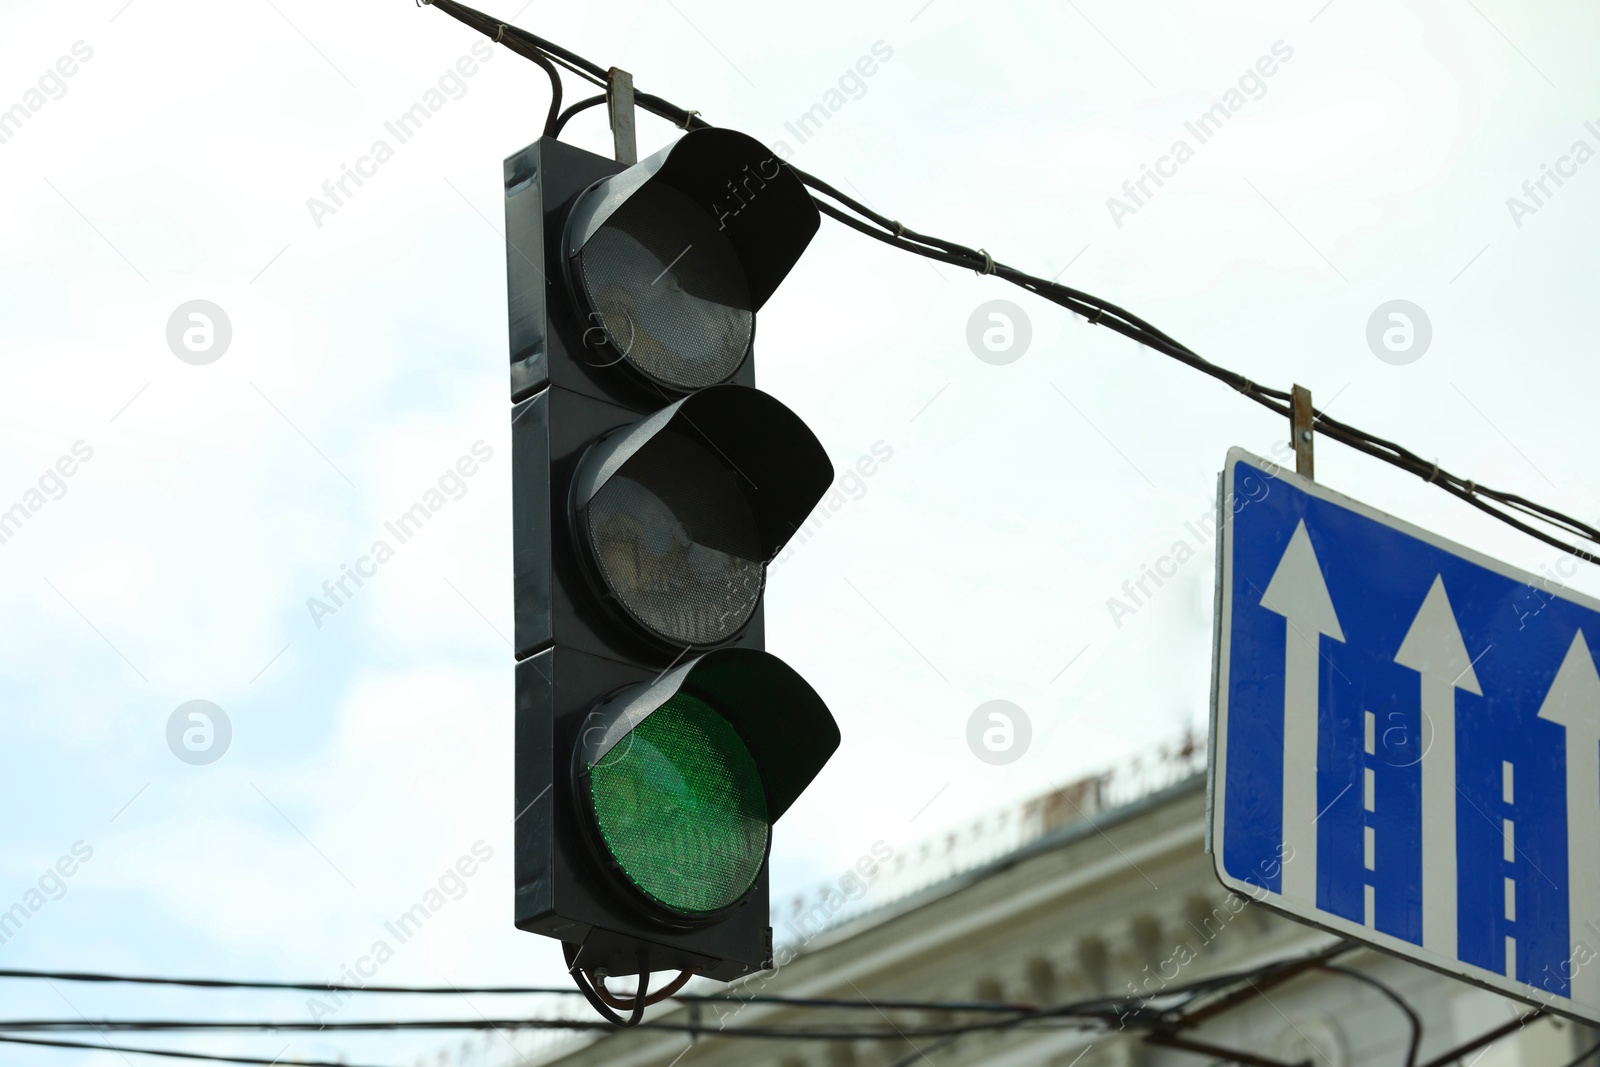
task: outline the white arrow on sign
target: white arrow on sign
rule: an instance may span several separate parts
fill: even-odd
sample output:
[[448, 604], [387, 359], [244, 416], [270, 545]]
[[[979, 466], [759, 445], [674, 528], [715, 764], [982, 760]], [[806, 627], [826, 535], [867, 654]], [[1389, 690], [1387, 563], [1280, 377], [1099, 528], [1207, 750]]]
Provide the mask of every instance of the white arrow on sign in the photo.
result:
[[1317, 774], [1318, 762], [1320, 637], [1325, 635], [1341, 642], [1345, 640], [1319, 563], [1303, 520], [1299, 522], [1261, 599], [1262, 606], [1286, 619], [1285, 649], [1282, 838], [1287, 847], [1282, 870], [1282, 895], [1316, 905], [1317, 874], [1316, 821], [1318, 817]]
[[1588, 1006], [1600, 1005], [1600, 962], [1591, 959], [1595, 950], [1592, 946], [1579, 962], [1577, 948], [1600, 927], [1600, 678], [1582, 630], [1577, 632], [1537, 715], [1565, 727], [1569, 921], [1569, 937], [1573, 950], [1568, 962], [1573, 971], [1571, 998]]
[[1432, 734], [1421, 761], [1421, 822], [1423, 947], [1455, 960], [1457, 953], [1456, 732], [1455, 717], [1456, 689], [1482, 694], [1441, 576], [1437, 575], [1395, 657], [1395, 662], [1419, 673], [1423, 740]]

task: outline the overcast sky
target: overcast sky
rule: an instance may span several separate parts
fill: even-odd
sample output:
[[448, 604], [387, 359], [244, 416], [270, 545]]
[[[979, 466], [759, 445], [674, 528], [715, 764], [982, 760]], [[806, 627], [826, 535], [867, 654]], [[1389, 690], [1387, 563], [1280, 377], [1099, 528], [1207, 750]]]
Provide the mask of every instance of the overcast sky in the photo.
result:
[[[21, 503], [29, 517], [0, 544], [3, 847], [0, 910], [46, 882], [43, 905], [0, 949], [3, 966], [333, 980], [479, 841], [492, 855], [381, 973], [390, 982], [558, 981], [558, 947], [511, 927], [511, 545], [501, 160], [536, 137], [548, 97], [543, 72], [440, 13], [405, 2], [97, 0], [64, 6], [0, 1], [0, 352], [0, 510]], [[813, 3], [776, 12], [715, 0], [556, 5], [482, 2], [493, 13], [633, 75], [638, 86], [753, 135], [890, 216], [1111, 299], [1262, 384], [1306, 384], [1332, 412], [1476, 479], [1594, 518], [1598, 498], [1589, 430], [1596, 387], [1600, 108], [1592, 55], [1600, 18], [1589, 4], [1466, 0], [1156, 3]], [[772, 569], [767, 646], [810, 679], [838, 716], [844, 745], [774, 835], [774, 897], [835, 877], [880, 840], [895, 849], [1204, 725], [1210, 677], [1212, 545], [1194, 537], [1229, 445], [1269, 455], [1288, 427], [1227, 388], [992, 278], [916, 260], [828, 222], [760, 318], [758, 383], [805, 418], [840, 469], [888, 453], [817, 534]], [[1364, 501], [1531, 570], [1560, 557], [1412, 478], [1322, 441], [1318, 479]], [[17, 1015], [207, 1012], [306, 1018], [305, 998], [157, 996], [66, 986], [6, 992]], [[332, 614], [314, 619], [306, 604], [474, 448], [479, 462], [428, 526]], [[979, 704], [1000, 698], [1025, 710], [1033, 738], [1021, 760], [993, 767], [968, 749], [967, 722]], [[174, 757], [167, 722], [187, 700], [213, 701], [232, 725], [226, 753], [204, 766]], [[232, 336], [210, 363], [176, 356], [168, 320], [195, 299], [222, 309]], [[1020, 307], [1029, 343], [1010, 363], [978, 358], [968, 327], [997, 298]], [[1394, 299], [1422, 309], [1432, 341], [1384, 361], [1368, 346], [1368, 319]], [[411, 1057], [433, 1044], [294, 1037], [285, 1056]], [[1196, 554], [1130, 614], [1107, 605], [1180, 540]], [[382, 140], [393, 150], [329, 212], [307, 203]], [[609, 153], [603, 111], [573, 120], [570, 141]], [[418, 102], [438, 107], [403, 145], [384, 126]], [[288, 1038], [228, 1036], [196, 1045], [277, 1054]], [[116, 1057], [23, 1050], [0, 1061], [118, 1063]], [[641, 115], [641, 154], [679, 131]], [[827, 119], [802, 142], [797, 121], [819, 104]], [[378, 1000], [345, 1018], [403, 1010]], [[1600, 593], [1593, 567], [1572, 584]]]

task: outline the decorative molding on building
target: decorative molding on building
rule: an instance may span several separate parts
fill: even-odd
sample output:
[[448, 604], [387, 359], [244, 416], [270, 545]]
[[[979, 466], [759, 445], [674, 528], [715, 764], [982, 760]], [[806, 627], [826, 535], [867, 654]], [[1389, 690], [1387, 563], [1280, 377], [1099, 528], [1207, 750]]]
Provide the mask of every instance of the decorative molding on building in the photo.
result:
[[990, 811], [969, 822], [897, 850], [869, 884], [863, 882], [858, 896], [838, 878], [774, 903], [771, 910], [775, 945], [795, 951], [823, 934], [915, 894], [975, 870], [1066, 827], [1089, 823], [1111, 812], [1129, 806], [1203, 773], [1206, 765], [1206, 749], [1202, 739], [1190, 731], [1180, 737], [1103, 772], [1085, 776], [1052, 791], [1011, 806]]

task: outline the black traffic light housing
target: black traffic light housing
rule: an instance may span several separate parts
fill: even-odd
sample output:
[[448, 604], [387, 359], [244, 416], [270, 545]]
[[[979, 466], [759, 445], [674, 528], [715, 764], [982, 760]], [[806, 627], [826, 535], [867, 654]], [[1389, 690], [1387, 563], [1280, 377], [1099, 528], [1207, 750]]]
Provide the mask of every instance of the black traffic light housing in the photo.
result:
[[[749, 837], [751, 879], [709, 909], [675, 910], [630, 881], [628, 852], [600, 829], [590, 772], [620, 758], [662, 758], [657, 748], [617, 746], [693, 706], [711, 709], [761, 783], [739, 796], [769, 824], [785, 812], [838, 746], [839, 732], [824, 703], [799, 675], [765, 651], [761, 599], [766, 567], [824, 494], [833, 474], [822, 446], [789, 408], [753, 388], [753, 319], [819, 227], [816, 209], [793, 173], [750, 137], [727, 130], [700, 130], [631, 168], [545, 137], [505, 163], [514, 493], [516, 707], [515, 798], [516, 925], [566, 942], [571, 967], [614, 976], [677, 968], [725, 981], [771, 965], [766, 850], [771, 836]], [[721, 764], [721, 787], [737, 786], [736, 761]], [[685, 842], [703, 833], [685, 814]]]

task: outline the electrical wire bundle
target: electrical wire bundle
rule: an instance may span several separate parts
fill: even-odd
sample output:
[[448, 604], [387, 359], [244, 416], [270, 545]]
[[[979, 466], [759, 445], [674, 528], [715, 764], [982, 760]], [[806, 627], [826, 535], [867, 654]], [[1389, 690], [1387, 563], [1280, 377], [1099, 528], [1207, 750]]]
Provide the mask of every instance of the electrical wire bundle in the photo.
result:
[[[895, 1066], [908, 1066], [930, 1053], [974, 1034], [1072, 1029], [1092, 1035], [1129, 1032], [1155, 1044], [1246, 1062], [1273, 1062], [1193, 1039], [1191, 1032], [1226, 1011], [1314, 970], [1336, 973], [1369, 985], [1400, 1008], [1411, 1030], [1403, 1067], [1415, 1067], [1423, 1032], [1419, 1015], [1394, 989], [1366, 972], [1332, 961], [1360, 947], [1341, 940], [1321, 950], [1168, 987], [1143, 995], [1103, 996], [1050, 1006], [994, 1001], [800, 997], [764, 994], [691, 994], [663, 989], [659, 995], [688, 1006], [711, 1004], [757, 1004], [814, 1012], [870, 1012], [881, 1020], [865, 1024], [735, 1025], [702, 1022], [692, 1010], [686, 1022], [670, 1017], [639, 1021], [637, 1029], [709, 1037], [771, 1041], [912, 1041], [921, 1038], [935, 1039]], [[92, 1020], [81, 1016], [73, 1019], [0, 1020], [0, 1043], [131, 1053], [206, 1062], [272, 1065], [282, 1060], [111, 1044], [110, 1033], [315, 1032], [432, 1032], [546, 1030], [613, 1032], [623, 1027], [598, 1020], [530, 1017], [334, 1021], [145, 1019]], [[520, 986], [412, 986], [174, 978], [97, 973], [5, 969], [0, 978], [238, 990], [244, 989], [424, 995], [578, 995], [575, 989]], [[1435, 1057], [1420, 1067], [1443, 1067], [1506, 1036], [1544, 1013], [1539, 1008]], [[70, 1040], [55, 1035], [93, 1030], [105, 1043]], [[352, 1067], [342, 1061], [294, 1060], [308, 1067]], [[1578, 1067], [1600, 1052], [1598, 1044], [1564, 1067]], [[895, 1020], [887, 1012], [911, 1013], [922, 1021]]]
[[[1106, 996], [1051, 1006], [991, 1001], [797, 997], [754, 994], [689, 994], [663, 989], [659, 995], [686, 1004], [758, 1004], [811, 1011], [870, 1012], [880, 1018], [868, 1024], [738, 1025], [666, 1018], [639, 1022], [636, 1028], [692, 1035], [765, 1040], [843, 1041], [935, 1038], [946, 1044], [975, 1033], [1064, 1028], [1100, 1032], [1128, 1029], [1152, 1031], [1183, 1027], [1185, 1011], [1210, 996], [1244, 984], [1277, 982], [1356, 947], [1344, 942], [1311, 956], [1272, 961], [1257, 967], [1172, 986], [1146, 996]], [[621, 1025], [588, 1019], [512, 1017], [335, 1021], [144, 1019], [0, 1019], [0, 1042], [79, 1048], [94, 1048], [207, 1061], [268, 1064], [270, 1060], [61, 1040], [49, 1035], [93, 1030], [103, 1038], [113, 1032], [350, 1032], [527, 1030], [616, 1031]], [[216, 980], [10, 969], [0, 971], [0, 978], [240, 990], [247, 989], [427, 995], [492, 994], [578, 994], [569, 988], [501, 986], [358, 986], [333, 983]], [[942, 1019], [965, 1015], [966, 1019], [932, 1022], [895, 1021], [885, 1012], [904, 1012]]]

